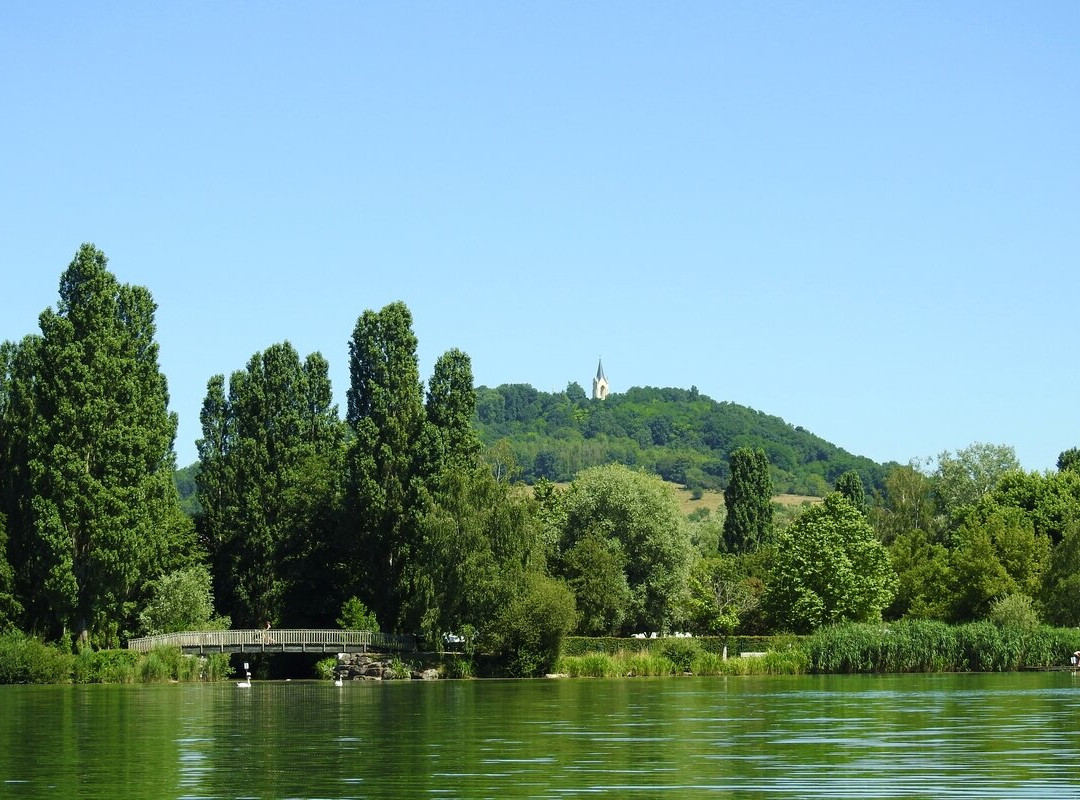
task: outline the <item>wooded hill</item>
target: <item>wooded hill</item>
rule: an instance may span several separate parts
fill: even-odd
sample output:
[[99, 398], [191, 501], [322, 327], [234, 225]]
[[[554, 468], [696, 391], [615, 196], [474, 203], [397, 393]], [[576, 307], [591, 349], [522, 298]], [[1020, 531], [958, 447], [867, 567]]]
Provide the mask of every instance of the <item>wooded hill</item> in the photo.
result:
[[831, 490], [837, 478], [850, 469], [858, 472], [868, 493], [881, 488], [889, 466], [852, 454], [811, 433], [780, 418], [731, 402], [716, 402], [695, 389], [636, 387], [601, 401], [589, 399], [580, 384], [570, 383], [565, 392], [545, 393], [525, 383], [478, 387], [476, 424], [485, 446], [506, 439], [527, 483], [543, 477], [555, 481], [570, 481], [581, 469], [614, 462], [645, 469], [691, 489], [718, 489], [727, 485], [730, 452], [739, 447], [763, 448], [769, 458], [775, 492], [821, 496]]

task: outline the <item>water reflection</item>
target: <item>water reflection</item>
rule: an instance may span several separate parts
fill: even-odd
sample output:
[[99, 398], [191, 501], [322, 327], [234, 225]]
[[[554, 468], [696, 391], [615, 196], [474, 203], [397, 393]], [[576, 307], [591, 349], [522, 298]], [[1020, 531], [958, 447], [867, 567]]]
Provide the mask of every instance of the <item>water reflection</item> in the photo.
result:
[[233, 685], [134, 687], [0, 687], [0, 796], [33, 798], [142, 796], [188, 798], [399, 798], [732, 797], [794, 796], [815, 798], [1018, 797], [1074, 796], [1080, 702], [1076, 680], [1067, 674], [600, 680], [513, 682], [488, 681], [386, 684], [258, 683], [243, 691]]

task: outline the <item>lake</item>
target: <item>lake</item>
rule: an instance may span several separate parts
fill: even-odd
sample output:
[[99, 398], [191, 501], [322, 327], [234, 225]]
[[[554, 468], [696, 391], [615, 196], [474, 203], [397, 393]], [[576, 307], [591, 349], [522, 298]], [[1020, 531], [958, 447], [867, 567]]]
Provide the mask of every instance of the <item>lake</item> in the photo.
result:
[[1080, 680], [1068, 672], [965, 675], [841, 676], [350, 683], [342, 687], [314, 681], [264, 682], [242, 690], [234, 684], [43, 687], [0, 686], [0, 796], [7, 798], [529, 798], [607, 797], [612, 798], [915, 798], [920, 797], [1055, 798], [1080, 796]]

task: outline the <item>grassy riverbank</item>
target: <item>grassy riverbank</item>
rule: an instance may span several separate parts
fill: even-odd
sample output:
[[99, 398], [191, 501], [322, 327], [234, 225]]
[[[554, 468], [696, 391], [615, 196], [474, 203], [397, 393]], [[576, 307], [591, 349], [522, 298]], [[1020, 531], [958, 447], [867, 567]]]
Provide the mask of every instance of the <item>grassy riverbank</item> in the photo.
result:
[[206, 657], [188, 656], [173, 648], [164, 648], [146, 653], [123, 650], [98, 650], [84, 649], [75, 654], [64, 648], [16, 633], [0, 634], [0, 684], [53, 684], [134, 683], [214, 681], [228, 678], [231, 672], [228, 655], [214, 654]]
[[[1054, 667], [1068, 664], [1070, 655], [1080, 648], [1080, 629], [1039, 626], [1031, 628], [1002, 627], [986, 621], [953, 626], [942, 622], [917, 620], [878, 624], [848, 624], [828, 627], [805, 637], [787, 636], [756, 640], [762, 655], [724, 659], [715, 639], [664, 638], [652, 640], [620, 639], [598, 639], [590, 650], [587, 640], [576, 639], [558, 660], [557, 671], [575, 677], [597, 677], [693, 674], [718, 675], [837, 673], [972, 672], [997, 672]], [[729, 653], [741, 652], [730, 644]], [[733, 637], [732, 644], [746, 645]]]

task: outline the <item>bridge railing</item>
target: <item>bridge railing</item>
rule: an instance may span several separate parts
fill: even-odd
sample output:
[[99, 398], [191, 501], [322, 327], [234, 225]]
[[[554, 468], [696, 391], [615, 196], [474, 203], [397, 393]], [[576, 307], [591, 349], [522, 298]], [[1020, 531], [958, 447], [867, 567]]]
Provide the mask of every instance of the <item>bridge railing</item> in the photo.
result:
[[131, 650], [146, 652], [161, 647], [197, 648], [207, 650], [234, 650], [240, 648], [256, 648], [266, 645], [274, 648], [314, 646], [367, 647], [377, 650], [414, 650], [416, 645], [415, 637], [368, 631], [335, 630], [273, 629], [267, 630], [257, 629], [253, 630], [232, 630], [201, 632], [181, 632], [142, 637], [128, 640], [127, 648]]

